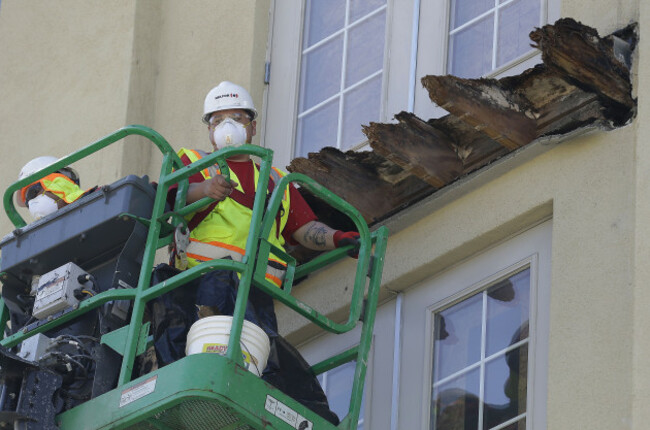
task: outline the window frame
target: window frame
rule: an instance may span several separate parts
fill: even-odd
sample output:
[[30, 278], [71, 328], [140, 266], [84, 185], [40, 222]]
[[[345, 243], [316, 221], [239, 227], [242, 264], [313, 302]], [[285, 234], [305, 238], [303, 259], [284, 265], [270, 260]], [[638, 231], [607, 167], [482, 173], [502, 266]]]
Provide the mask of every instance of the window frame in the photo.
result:
[[[432, 395], [435, 333], [436, 329], [435, 322], [435, 314], [462, 302], [478, 294], [482, 294], [492, 286], [527, 269], [530, 269], [529, 308], [529, 336], [524, 343], [528, 343], [527, 382], [527, 387], [535, 387], [534, 375], [536, 346], [534, 339], [538, 336], [533, 336], [537, 329], [537, 307], [536, 298], [538, 294], [538, 285], [539, 255], [535, 253], [523, 259], [438, 302], [426, 308], [427, 315], [426, 322], [428, 329], [426, 336], [428, 343], [425, 349], [429, 364], [426, 379], [429, 383], [428, 404], [431, 405]], [[532, 426], [530, 417], [534, 408], [529, 409], [530, 404], [534, 406], [533, 390], [527, 390], [526, 409], [526, 428], [531, 430]], [[481, 357], [478, 363], [479, 367], [485, 367], [489, 357]], [[425, 428], [429, 429], [431, 425], [429, 409], [427, 412]], [[482, 423], [482, 417], [479, 416], [479, 423]], [[486, 381], [481, 380], [481, 385]]]
[[[298, 120], [298, 112], [300, 81], [300, 71], [302, 56], [302, 48], [305, 2], [301, 0], [272, 0], [269, 45], [267, 60], [270, 64], [270, 77], [266, 90], [264, 112], [261, 137], [261, 145], [273, 149], [275, 153], [276, 165], [287, 165], [295, 156], [297, 147], [296, 136]], [[390, 61], [389, 55], [400, 45], [391, 44], [395, 17], [401, 19], [402, 11], [395, 16], [394, 0], [386, 0], [386, 6], [382, 7], [386, 14], [386, 26], [382, 75], [382, 86], [378, 122], [385, 122], [389, 105], [387, 101], [390, 78], [390, 70], [394, 63]], [[350, 149], [355, 150], [366, 145], [368, 142], [362, 142]], [[410, 3], [414, 0], [406, 0]], [[357, 86], [351, 86], [348, 90]]]
[[[355, 21], [351, 21], [349, 13], [345, 13], [345, 21], [343, 27], [308, 47], [301, 46], [299, 63], [301, 64], [304, 57], [340, 35], [343, 36], [341, 55], [341, 75], [338, 89], [334, 94], [302, 111], [296, 108], [293, 141], [293, 155], [297, 156], [298, 150], [302, 150], [297, 142], [298, 126], [300, 119], [308, 116], [312, 113], [333, 102], [338, 100], [337, 126], [335, 144], [338, 149], [345, 151], [363, 145], [365, 140], [357, 143], [350, 147], [343, 147], [345, 120], [344, 120], [347, 97], [353, 91], [376, 78], [381, 76], [381, 84], [382, 92], [386, 85], [385, 70], [387, 65], [386, 56], [387, 29], [385, 30], [384, 49], [381, 68], [351, 84], [347, 83], [348, 59], [350, 45], [349, 40], [349, 34], [353, 33], [355, 29], [367, 23], [378, 15], [384, 14], [386, 23], [388, 20], [388, 0], [385, 4], [359, 17]], [[299, 66], [298, 74], [299, 86], [301, 88], [302, 67]], [[301, 35], [304, 40], [304, 10], [303, 12], [303, 21], [301, 25]], [[379, 118], [383, 118], [383, 102], [379, 108]], [[300, 99], [300, 93], [297, 98]]]
[[432, 394], [433, 352], [435, 330], [433, 313], [491, 285], [499, 279], [527, 265], [531, 264], [531, 307], [529, 311], [529, 347], [527, 409], [527, 429], [546, 428], [546, 420], [548, 368], [548, 341], [550, 312], [552, 219], [539, 223], [516, 235], [507, 238], [476, 255], [469, 257], [445, 270], [412, 286], [405, 292], [402, 316], [403, 325], [400, 385], [411, 389], [421, 401], [414, 401], [415, 396], [402, 393], [399, 400], [399, 428], [429, 429]]

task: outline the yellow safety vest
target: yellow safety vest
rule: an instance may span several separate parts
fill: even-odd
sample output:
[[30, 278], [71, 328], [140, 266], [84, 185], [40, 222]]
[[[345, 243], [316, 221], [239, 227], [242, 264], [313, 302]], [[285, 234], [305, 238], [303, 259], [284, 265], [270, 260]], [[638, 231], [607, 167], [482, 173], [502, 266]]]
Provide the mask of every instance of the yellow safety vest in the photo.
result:
[[[230, 256], [233, 260], [240, 261], [245, 253], [245, 248], [252, 219], [252, 210], [229, 197], [217, 204], [214, 208], [190, 233], [190, 243], [186, 251], [188, 259], [188, 267], [192, 267], [204, 261]], [[277, 232], [277, 223], [274, 222], [268, 240], [271, 244], [283, 250], [285, 241], [281, 233], [288, 220], [290, 205], [290, 194], [288, 188], [284, 192], [279, 226], [281, 232]], [[273, 283], [280, 286], [283, 280], [286, 264], [283, 260], [276, 256], [271, 254], [266, 276]], [[179, 157], [187, 156], [192, 163], [201, 159], [205, 153], [185, 148], [181, 148], [178, 153]], [[206, 181], [219, 171], [215, 169], [205, 169], [200, 172]], [[235, 173], [231, 169], [230, 174], [232, 180], [238, 183], [236, 189], [243, 193], [244, 191]], [[251, 159], [253, 165], [255, 190], [257, 190], [259, 171], [255, 164]], [[276, 177], [274, 181], [276, 185], [280, 178], [287, 174], [273, 167]], [[188, 220], [194, 215], [190, 213]]]

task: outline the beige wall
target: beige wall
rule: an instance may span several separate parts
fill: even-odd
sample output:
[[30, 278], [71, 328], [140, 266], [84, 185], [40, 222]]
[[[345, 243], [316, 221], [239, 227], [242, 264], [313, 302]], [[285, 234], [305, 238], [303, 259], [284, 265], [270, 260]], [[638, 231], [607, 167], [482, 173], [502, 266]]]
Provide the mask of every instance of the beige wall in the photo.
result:
[[[21, 167], [32, 158], [42, 155], [64, 156], [128, 124], [143, 124], [158, 130], [175, 149], [185, 146], [208, 148], [207, 132], [200, 121], [205, 94], [223, 79], [231, 80], [249, 88], [257, 105], [261, 110], [263, 94], [264, 57], [267, 43], [269, 2], [265, 0], [197, 0], [190, 2], [147, 0], [75, 1], [3, 0], [0, 6], [0, 69], [4, 71], [0, 84], [0, 136], [4, 156], [0, 161], [0, 189], [4, 190], [15, 180]], [[74, 164], [82, 177], [82, 187], [112, 182], [128, 173], [147, 174], [158, 178], [160, 154], [145, 138], [134, 137], [126, 140], [126, 145], [118, 144], [87, 160]], [[8, 231], [13, 227], [3, 215], [0, 219], [0, 231]]]
[[639, 8], [643, 1], [635, 0], [631, 1], [627, 0], [614, 0], [610, 1], [604, 0], [562, 0], [561, 5], [561, 17], [571, 17], [585, 24], [597, 29], [601, 35], [606, 35], [617, 30], [634, 21], [637, 21], [639, 16]]
[[[634, 323], [630, 330], [634, 333], [633, 360], [631, 370], [633, 377], [633, 429], [640, 430], [646, 428], [650, 418], [650, 411], [647, 406], [650, 399], [650, 368], [647, 361], [650, 356], [650, 338], [647, 334], [650, 326], [650, 227], [650, 144], [650, 125], [648, 119], [650, 115], [650, 99], [638, 96], [638, 116], [634, 126], [636, 130], [635, 164], [636, 186], [635, 226], [633, 272]], [[650, 89], [650, 45], [644, 41], [650, 40], [650, 30], [647, 24], [643, 24], [639, 27], [641, 43], [638, 48], [638, 60], [636, 68], [637, 95], [647, 94]], [[648, 2], [641, 1], [639, 23], [650, 22], [650, 6]]]
[[[8, 0], [0, 4], [0, 69], [4, 72], [0, 83], [0, 134], [3, 156], [0, 160], [0, 189], [5, 190], [10, 183], [16, 180], [20, 169], [28, 160], [41, 155], [62, 156], [95, 140], [124, 125], [126, 119], [130, 69], [132, 53], [134, 2], [126, 0], [103, 2]], [[116, 177], [120, 171], [121, 150], [116, 148], [105, 152], [100, 160], [95, 158], [85, 166], [79, 166], [83, 185], [89, 186], [98, 181]], [[0, 222], [1, 231], [7, 231], [11, 227], [4, 214]]]

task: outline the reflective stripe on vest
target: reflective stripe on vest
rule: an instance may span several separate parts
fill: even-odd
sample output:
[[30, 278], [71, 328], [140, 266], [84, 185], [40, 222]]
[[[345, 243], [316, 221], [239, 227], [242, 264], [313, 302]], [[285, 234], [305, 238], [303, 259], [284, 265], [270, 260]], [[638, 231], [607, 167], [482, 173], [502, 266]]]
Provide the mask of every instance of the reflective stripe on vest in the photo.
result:
[[[234, 261], [241, 262], [246, 250], [224, 243], [204, 243], [195, 239], [191, 239], [186, 251], [188, 257], [200, 261], [207, 261], [229, 257]], [[266, 270], [266, 278], [279, 287], [281, 286], [286, 273], [286, 269], [280, 269], [273, 267], [269, 263]], [[283, 262], [273, 259], [274, 262], [287, 266]]]

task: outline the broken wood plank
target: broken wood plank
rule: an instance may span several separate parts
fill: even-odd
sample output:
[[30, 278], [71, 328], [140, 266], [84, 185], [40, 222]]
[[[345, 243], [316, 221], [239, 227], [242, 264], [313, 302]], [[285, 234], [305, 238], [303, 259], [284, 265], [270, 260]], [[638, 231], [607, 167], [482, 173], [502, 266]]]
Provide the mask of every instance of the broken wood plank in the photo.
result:
[[442, 131], [449, 136], [463, 164], [463, 168], [462, 175], [467, 174], [488, 164], [498, 158], [506, 154], [510, 151], [498, 143], [482, 132], [477, 130], [454, 115], [447, 115], [441, 118], [432, 119], [427, 122], [433, 126]]
[[564, 134], [581, 127], [604, 122], [603, 109], [598, 95], [592, 92], [588, 92], [567, 81], [565, 77], [558, 76], [557, 72], [549, 69], [542, 64], [524, 72], [520, 75], [500, 79], [501, 85], [506, 88], [511, 88], [529, 101], [537, 126], [536, 136], [543, 136]]
[[529, 143], [536, 138], [536, 124], [531, 109], [527, 100], [516, 93], [500, 86], [499, 82], [493, 79], [463, 79], [451, 75], [441, 76], [428, 75], [422, 78], [422, 83], [428, 91], [430, 99], [443, 108], [475, 128], [483, 132], [503, 146], [511, 150], [516, 149]]
[[403, 170], [411, 173], [436, 188], [440, 188], [454, 180], [462, 170], [463, 166], [450, 141], [449, 137], [417, 117], [411, 113], [401, 112], [395, 116], [400, 124], [388, 124], [372, 123], [368, 126], [363, 126], [363, 131], [367, 136], [371, 146], [376, 153], [400, 166]]
[[289, 171], [302, 173], [315, 180], [355, 207], [369, 224], [384, 218], [386, 214], [391, 213], [397, 208], [401, 208], [408, 203], [432, 192], [433, 188], [428, 184], [412, 176], [396, 185], [381, 180], [374, 166], [368, 166], [358, 162], [363, 157], [351, 151], [344, 153], [335, 148], [325, 147], [318, 153], [310, 153], [308, 158], [295, 158], [287, 168]]
[[[570, 18], [559, 19], [555, 24], [543, 26], [530, 33], [530, 38], [535, 43], [535, 47], [541, 50], [543, 61], [549, 69], [553, 70], [587, 92], [593, 92], [599, 95], [603, 99], [603, 104], [607, 107], [612, 107], [613, 111], [608, 113], [618, 126], [624, 124], [634, 113], [636, 102], [632, 96], [632, 89], [628, 67], [614, 48], [621, 39], [614, 35], [604, 38], [600, 38], [597, 31]], [[635, 42], [634, 31], [629, 28], [623, 32]]]

